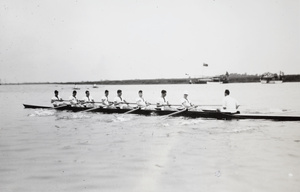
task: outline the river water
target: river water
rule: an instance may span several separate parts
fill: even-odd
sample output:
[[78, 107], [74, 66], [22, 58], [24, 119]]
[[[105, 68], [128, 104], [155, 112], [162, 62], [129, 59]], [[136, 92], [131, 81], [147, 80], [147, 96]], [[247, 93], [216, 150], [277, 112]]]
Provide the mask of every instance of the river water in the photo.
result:
[[[232, 192], [273, 191], [300, 191], [300, 122], [279, 122], [263, 120], [234, 120], [230, 121], [207, 119], [188, 119], [177, 117], [164, 119], [154, 116], [149, 117], [130, 114], [126, 115], [89, 113], [74, 113], [61, 111], [32, 109], [24, 109], [22, 104], [50, 105], [50, 99], [53, 95], [53, 91], [57, 89], [62, 97], [66, 99], [71, 95], [73, 85], [10, 85], [0, 87], [0, 192], [21, 192], [28, 191], [33, 192], [68, 191], [72, 192], [91, 191], [123, 191], [127, 192], [178, 191], [228, 191]], [[247, 113], [258, 113], [300, 115], [300, 83], [286, 83], [275, 85], [268, 85], [255, 83], [245, 84], [201, 85], [119, 85], [101, 86], [97, 89], [93, 89], [90, 85], [81, 85], [78, 94], [79, 98], [83, 97], [85, 89], [89, 89], [95, 100], [99, 101], [105, 89], [110, 90], [110, 100], [115, 97], [117, 89], [122, 89], [124, 97], [130, 102], [134, 102], [137, 95], [138, 90], [142, 89], [147, 100], [154, 103], [159, 99], [161, 89], [167, 89], [170, 103], [178, 104], [185, 90], [190, 92], [189, 98], [194, 104], [211, 105], [221, 104], [224, 89], [230, 89], [232, 97], [236, 98], [241, 104], [240, 111]]]

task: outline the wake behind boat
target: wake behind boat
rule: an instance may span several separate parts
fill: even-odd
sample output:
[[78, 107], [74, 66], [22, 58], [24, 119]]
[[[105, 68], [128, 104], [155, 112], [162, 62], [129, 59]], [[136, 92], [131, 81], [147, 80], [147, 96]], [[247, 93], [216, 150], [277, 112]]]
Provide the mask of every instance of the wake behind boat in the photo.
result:
[[132, 111], [131, 113], [134, 114], [150, 116], [156, 115], [157, 116], [162, 116], [169, 115], [173, 113], [178, 117], [178, 116], [190, 118], [200, 118], [217, 119], [221, 120], [242, 119], [260, 119], [264, 120], [285, 121], [300, 121], [300, 116], [275, 115], [265, 114], [244, 114], [234, 113], [222, 112], [215, 110], [193, 111], [185, 110], [182, 112], [175, 114], [179, 110], [151, 110], [153, 109], [146, 110], [138, 108], [137, 110], [133, 111], [130, 109], [107, 108], [97, 107], [99, 108], [87, 107], [74, 107], [70, 105], [66, 105], [58, 108], [53, 108], [53, 107], [33, 105], [23, 104], [25, 108], [36, 109], [48, 109], [63, 110], [73, 112], [87, 111], [90, 109], [95, 109], [88, 112], [96, 112], [106, 114], [113, 114], [111, 113], [123, 114], [127, 112]]

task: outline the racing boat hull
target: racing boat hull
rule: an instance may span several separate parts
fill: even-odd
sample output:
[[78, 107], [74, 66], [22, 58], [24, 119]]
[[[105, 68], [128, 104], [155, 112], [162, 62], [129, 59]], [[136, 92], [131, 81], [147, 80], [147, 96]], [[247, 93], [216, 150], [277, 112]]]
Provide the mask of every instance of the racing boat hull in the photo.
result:
[[[178, 116], [190, 118], [203, 118], [222, 119], [226, 120], [233, 119], [260, 119], [280, 121], [300, 121], [300, 116], [275, 115], [259, 114], [246, 114], [232, 113], [228, 113], [220, 112], [215, 110], [201, 111], [189, 111], [187, 110], [176, 114], [171, 116]], [[89, 109], [94, 109], [88, 112], [96, 112], [106, 114], [118, 113], [119, 114], [125, 113], [132, 110], [130, 109], [107, 108], [100, 107], [96, 109], [84, 107], [74, 107], [69, 105], [57, 108], [42, 106], [23, 104], [25, 108], [38, 109], [38, 108], [42, 109], [46, 109], [63, 110], [75, 112], [85, 111]], [[155, 110], [140, 109], [130, 112], [133, 114], [144, 115], [148, 116], [153, 115], [161, 116], [166, 115], [176, 112], [176, 110]]]

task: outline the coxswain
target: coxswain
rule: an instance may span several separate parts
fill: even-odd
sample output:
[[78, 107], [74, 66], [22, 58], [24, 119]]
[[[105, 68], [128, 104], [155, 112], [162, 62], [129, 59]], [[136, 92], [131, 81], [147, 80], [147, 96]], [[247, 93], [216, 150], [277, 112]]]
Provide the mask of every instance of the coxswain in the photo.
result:
[[167, 92], [166, 90], [162, 90], [161, 92], [161, 96], [157, 104], [157, 109], [164, 110], [169, 109], [171, 108], [169, 103], [166, 97], [167, 93]]
[[138, 91], [138, 96], [139, 96], [136, 100], [136, 102], [139, 108], [140, 107], [144, 109], [148, 106], [151, 104], [150, 103], [146, 101], [143, 97], [143, 91], [141, 90]]
[[72, 93], [72, 96], [69, 97], [69, 101], [72, 106], [76, 106], [78, 103], [78, 99], [76, 97], [77, 93], [78, 92], [74, 90]]
[[53, 103], [53, 106], [56, 107], [64, 104], [60, 102], [62, 102], [63, 101], [61, 97], [60, 98], [59, 93], [56, 89], [54, 92], [54, 97], [51, 98], [51, 103]]
[[90, 96], [90, 92], [87, 90], [85, 93], [86, 95], [83, 99], [84, 104], [82, 104], [86, 107], [94, 107], [94, 99]]
[[114, 104], [116, 108], [124, 109], [125, 108], [129, 108], [129, 106], [125, 99], [123, 98], [122, 97], [122, 90], [117, 90], [117, 95], [114, 99]]
[[223, 99], [221, 112], [224, 112], [237, 113], [237, 110], [240, 105], [239, 104], [237, 100], [230, 96], [230, 91], [227, 89], [226, 89], [224, 95], [226, 96]]
[[101, 98], [101, 102], [102, 106], [107, 107], [111, 105], [113, 103], [111, 102], [110, 102], [108, 98], [109, 92], [108, 90], [105, 90], [104, 94], [106, 94]]

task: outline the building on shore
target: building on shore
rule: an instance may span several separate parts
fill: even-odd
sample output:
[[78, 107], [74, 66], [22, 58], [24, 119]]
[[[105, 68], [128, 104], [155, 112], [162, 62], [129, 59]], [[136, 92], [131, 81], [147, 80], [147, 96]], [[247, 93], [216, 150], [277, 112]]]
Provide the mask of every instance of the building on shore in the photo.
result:
[[273, 73], [267, 72], [261, 75], [260, 82], [264, 84], [278, 84], [283, 83], [284, 77], [284, 73], [280, 71], [279, 74], [279, 76], [277, 73]]

